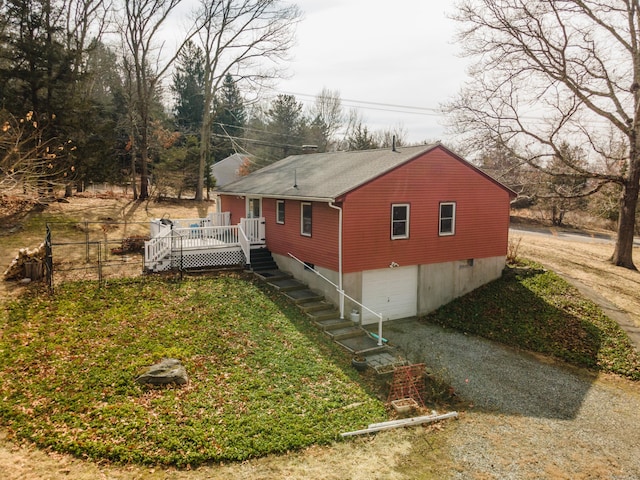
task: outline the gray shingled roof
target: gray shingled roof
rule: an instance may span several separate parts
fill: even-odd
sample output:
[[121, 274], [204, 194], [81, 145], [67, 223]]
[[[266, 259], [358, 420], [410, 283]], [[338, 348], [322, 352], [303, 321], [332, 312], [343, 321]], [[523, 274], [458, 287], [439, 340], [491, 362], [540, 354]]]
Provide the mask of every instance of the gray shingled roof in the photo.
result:
[[332, 152], [290, 156], [255, 172], [239, 180], [216, 189], [216, 192], [284, 198], [290, 197], [331, 201], [365, 183], [426, 152], [434, 148], [438, 144], [413, 147], [397, 147], [395, 152], [391, 148], [374, 150], [341, 152]]
[[238, 173], [240, 168], [248, 156], [235, 153], [212, 165], [211, 170], [211, 174], [216, 178], [216, 185], [221, 187], [238, 180], [242, 177]]

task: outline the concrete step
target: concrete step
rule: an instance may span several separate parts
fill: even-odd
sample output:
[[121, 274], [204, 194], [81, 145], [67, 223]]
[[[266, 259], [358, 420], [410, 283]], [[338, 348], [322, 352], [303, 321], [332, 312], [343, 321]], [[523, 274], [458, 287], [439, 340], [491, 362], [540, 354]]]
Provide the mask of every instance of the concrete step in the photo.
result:
[[339, 318], [339, 311], [332, 307], [323, 310], [319, 310], [307, 312], [307, 316], [314, 320], [314, 321], [327, 320], [334, 318]]
[[298, 304], [299, 309], [305, 313], [306, 313], [324, 310], [334, 308], [333, 304], [329, 303], [325, 301], [313, 301], [309, 302]]
[[286, 279], [272, 280], [268, 280], [269, 284], [278, 290], [284, 292], [289, 292], [297, 290], [302, 290], [307, 289], [307, 285], [293, 278], [284, 278]]
[[336, 342], [349, 351], [357, 355], [363, 355], [386, 350], [388, 347], [384, 345], [380, 346], [378, 345], [376, 340], [365, 333], [363, 335], [337, 339]]
[[361, 328], [350, 325], [350, 326], [328, 330], [324, 331], [335, 341], [338, 341], [357, 337], [366, 336], [366, 333], [363, 332]]
[[336, 317], [330, 319], [326, 319], [320, 320], [314, 322], [319, 328], [327, 332], [334, 330], [341, 329], [354, 326], [353, 322], [349, 321], [350, 320], [341, 319], [336, 316]]
[[297, 304], [301, 304], [309, 302], [320, 301], [324, 299], [324, 296], [306, 288], [302, 289], [282, 291], [286, 297], [292, 301]]

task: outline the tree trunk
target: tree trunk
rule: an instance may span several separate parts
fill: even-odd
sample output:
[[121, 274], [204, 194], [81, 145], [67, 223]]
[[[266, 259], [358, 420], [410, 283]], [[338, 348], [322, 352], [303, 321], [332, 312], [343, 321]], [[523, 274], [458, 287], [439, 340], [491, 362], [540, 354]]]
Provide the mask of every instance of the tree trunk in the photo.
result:
[[204, 197], [204, 188], [205, 166], [208, 162], [206, 160], [209, 154], [208, 142], [201, 138], [200, 153], [198, 173], [198, 177], [197, 181], [196, 190], [195, 200], [202, 201]]
[[149, 196], [148, 185], [149, 181], [148, 168], [148, 157], [147, 153], [144, 148], [141, 154], [141, 166], [140, 185], [140, 189], [139, 200], [146, 200]]
[[146, 200], [149, 196], [148, 186], [149, 182], [148, 163], [148, 132], [147, 134], [148, 119], [143, 117], [140, 147], [141, 153], [141, 164], [140, 169], [141, 173], [140, 180], [140, 191], [139, 200]]
[[617, 238], [614, 252], [612, 256], [611, 261], [614, 265], [636, 270], [633, 260], [633, 247], [635, 228], [636, 207], [638, 202], [639, 189], [638, 188], [638, 174], [636, 171], [625, 184], [621, 195], [617, 233]]
[[130, 152], [131, 158], [131, 180], [133, 200], [138, 200], [138, 194], [136, 182], [136, 155], [137, 155], [135, 146], [132, 141], [132, 147]]
[[209, 164], [208, 160], [210, 155], [211, 123], [211, 106], [213, 102], [212, 98], [213, 96], [210, 92], [211, 88], [207, 86], [205, 89], [205, 93], [203, 114], [202, 123], [200, 131], [200, 149], [198, 175], [195, 200], [200, 201], [204, 200], [205, 174], [205, 166]]

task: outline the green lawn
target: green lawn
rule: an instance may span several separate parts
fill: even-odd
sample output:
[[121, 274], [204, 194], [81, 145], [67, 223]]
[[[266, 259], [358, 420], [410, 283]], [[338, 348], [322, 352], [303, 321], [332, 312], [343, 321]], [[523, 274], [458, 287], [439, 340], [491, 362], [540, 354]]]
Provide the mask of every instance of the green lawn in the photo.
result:
[[[181, 282], [150, 278], [112, 282], [100, 290], [94, 282], [70, 283], [57, 287], [55, 296], [31, 295], [8, 305], [2, 319], [0, 347], [0, 419], [12, 434], [42, 446], [84, 457], [117, 461], [184, 466], [210, 461], [239, 460], [334, 441], [341, 432], [358, 429], [387, 418], [384, 404], [366, 387], [348, 362], [349, 357], [303, 318], [298, 310], [258, 284], [232, 273], [214, 278], [187, 279]], [[133, 381], [140, 372], [163, 357], [179, 358], [185, 365], [191, 380], [185, 387], [142, 387]]]
[[605, 316], [600, 308], [553, 272], [544, 270], [540, 265], [528, 263], [520, 265], [499, 279], [478, 289], [425, 317], [427, 321], [481, 336], [512, 346], [557, 357], [574, 365], [599, 371], [617, 374], [635, 380], [640, 380], [640, 356], [616, 322]]
[[[350, 366], [349, 357], [303, 317], [297, 308], [263, 285], [237, 274], [226, 274], [211, 278], [193, 278], [180, 281], [151, 277], [110, 282], [100, 289], [95, 282], [68, 283], [57, 287], [55, 296], [33, 293], [0, 309], [0, 420], [11, 434], [42, 446], [84, 457], [114, 461], [185, 466], [211, 461], [235, 461], [334, 441], [341, 432], [359, 429], [388, 417], [378, 393]], [[521, 348], [557, 357], [575, 365], [640, 380], [640, 357], [616, 323], [556, 275], [532, 264], [532, 270], [518, 269], [438, 310], [424, 319]], [[163, 357], [179, 358], [186, 366], [191, 382], [183, 387], [146, 388], [133, 382], [140, 372]]]

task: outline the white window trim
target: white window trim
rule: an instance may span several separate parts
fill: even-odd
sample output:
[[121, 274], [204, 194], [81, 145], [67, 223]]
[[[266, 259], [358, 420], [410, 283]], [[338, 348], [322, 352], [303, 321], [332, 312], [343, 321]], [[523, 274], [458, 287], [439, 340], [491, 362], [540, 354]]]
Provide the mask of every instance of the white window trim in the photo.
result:
[[[285, 212], [285, 201], [283, 200], [276, 200], [276, 223], [279, 224], [285, 224], [286, 219]], [[279, 217], [280, 207], [281, 205], [283, 216], [282, 222]]]
[[[438, 226], [439, 232], [439, 236], [451, 236], [455, 235], [456, 225], [456, 202], [440, 202], [439, 207], [439, 221]], [[442, 229], [442, 219], [443, 221], [442, 212], [442, 207], [446, 205], [450, 205], [453, 207], [451, 221], [451, 231], [443, 232]]]
[[[311, 237], [312, 235], [313, 228], [312, 227], [313, 218], [312, 213], [312, 203], [308, 202], [301, 202], [300, 213], [300, 233], [302, 236]], [[304, 232], [304, 207], [308, 205], [311, 209], [311, 232], [308, 233]]]
[[[262, 197], [248, 197], [250, 196], [246, 197], [246, 214], [247, 218], [260, 218], [262, 215]], [[253, 202], [257, 202], [258, 207], [260, 212], [258, 216], [255, 216], [253, 211], [250, 207]]]
[[[391, 207], [391, 240], [402, 239], [409, 239], [410, 211], [410, 204], [406, 203], [400, 204], [392, 204]], [[393, 232], [394, 220], [393, 215], [395, 207], [406, 207], [406, 227], [404, 235], [394, 235]]]

